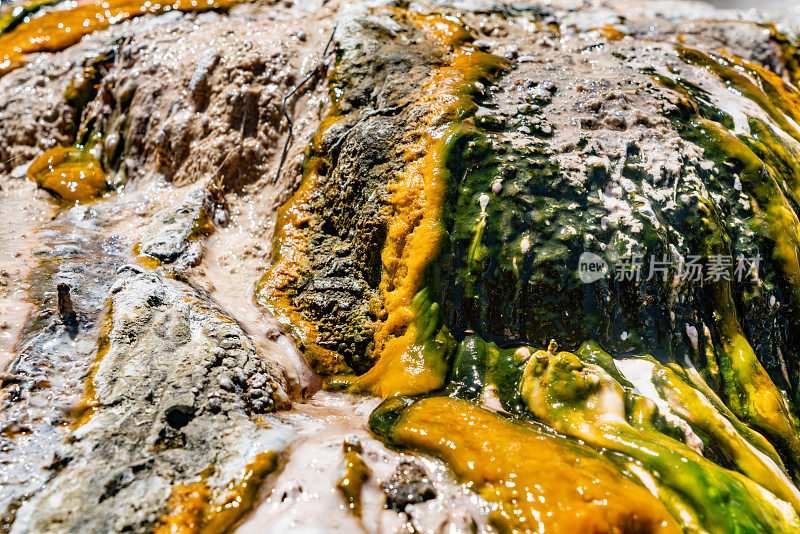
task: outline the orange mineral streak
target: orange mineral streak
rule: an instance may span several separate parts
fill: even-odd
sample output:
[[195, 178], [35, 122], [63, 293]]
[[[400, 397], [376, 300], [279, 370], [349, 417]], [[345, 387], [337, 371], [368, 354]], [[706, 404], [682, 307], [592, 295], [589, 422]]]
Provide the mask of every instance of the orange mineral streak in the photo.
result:
[[612, 25], [607, 25], [597, 28], [601, 35], [609, 41], [618, 41], [624, 39], [627, 35]]
[[242, 475], [230, 483], [213, 497], [207, 510], [202, 526], [199, 530], [184, 531], [180, 534], [188, 534], [196, 532], [200, 534], [220, 534], [232, 531], [233, 527], [254, 504], [258, 496], [258, 492], [266, 477], [277, 469], [279, 456], [273, 451], [259, 453], [251, 464], [246, 466]]
[[[321, 179], [319, 167], [321, 163], [320, 158], [314, 158], [306, 165], [301, 185], [293, 195], [279, 210], [276, 224], [274, 249], [276, 253], [273, 265], [257, 285], [257, 299], [279, 322], [289, 329], [294, 338], [303, 345], [305, 355], [318, 373], [328, 375], [344, 371], [341, 357], [335, 352], [324, 348], [317, 343], [319, 337], [317, 326], [303, 316], [299, 308], [292, 303], [293, 289], [293, 282], [303, 277], [309, 268], [308, 249], [306, 230], [311, 223], [311, 198]], [[322, 123], [318, 132], [312, 141], [312, 146], [318, 146], [325, 131], [341, 118], [334, 110]]]
[[459, 20], [454, 17], [438, 14], [423, 15], [418, 13], [410, 12], [406, 12], [411, 23], [422, 31], [428, 39], [441, 45], [446, 46], [459, 46], [467, 42], [472, 40], [472, 36]]
[[423, 347], [416, 343], [417, 335], [417, 328], [412, 323], [401, 336], [390, 338], [383, 347], [379, 361], [366, 373], [355, 380], [352, 385], [353, 391], [366, 391], [385, 398], [400, 395], [416, 395], [443, 388], [447, 370], [446, 365], [433, 353], [425, 351]]
[[[64, 49], [80, 41], [84, 36], [106, 28], [111, 25], [145, 14], [158, 14], [172, 10], [197, 11], [230, 7], [242, 0], [176, 0], [172, 2], [152, 0], [79, 0], [58, 5], [40, 15], [33, 16], [29, 22], [24, 22], [11, 31], [0, 36], [0, 76], [25, 64], [27, 55], [38, 52], [51, 52]], [[61, 6], [69, 6], [66, 10]]]
[[[449, 64], [434, 71], [420, 93], [422, 97], [413, 105], [425, 108], [426, 114], [420, 127], [421, 139], [407, 148], [405, 155], [406, 167], [390, 187], [392, 215], [382, 258], [384, 268], [380, 287], [386, 317], [375, 333], [375, 357], [377, 364], [353, 383], [354, 389], [384, 397], [423, 393], [443, 387], [446, 371], [432, 351], [426, 351], [416, 343], [418, 312], [411, 302], [425, 285], [428, 265], [439, 253], [444, 234], [441, 217], [449, 176], [445, 163], [448, 137], [475, 105], [472, 99], [476, 82], [486, 78], [503, 63], [500, 58], [466, 47], [460, 47], [451, 54]], [[438, 31], [439, 38], [429, 35], [431, 39], [441, 43], [460, 42], [464, 40], [450, 25], [424, 18], [414, 17], [413, 21], [427, 33]]]
[[153, 534], [186, 534], [199, 532], [208, 506], [209, 495], [206, 485], [202, 482], [196, 482], [191, 484], [174, 486], [167, 506], [169, 511], [159, 522], [153, 530]]
[[517, 424], [466, 401], [445, 397], [432, 397], [417, 402], [405, 411], [392, 429], [391, 438], [396, 444], [438, 456], [448, 463], [455, 473], [488, 501], [496, 504], [489, 521], [500, 532], [596, 533], [611, 534], [640, 533], [657, 534], [682, 532], [662, 503], [643, 488], [628, 479], [610, 462], [583, 450], [564, 439], [543, 434], [530, 427]]
[[438, 254], [443, 231], [440, 220], [441, 208], [446, 185], [445, 170], [441, 160], [443, 140], [430, 136], [409, 150], [406, 157], [410, 160], [400, 180], [391, 187], [391, 201], [394, 211], [382, 257], [384, 270], [380, 287], [387, 316], [374, 336], [378, 362], [370, 371], [358, 378], [354, 385], [355, 389], [364, 389], [382, 397], [422, 393], [443, 387], [443, 376], [442, 372], [432, 372], [432, 365], [427, 362], [421, 347], [415, 345], [417, 330], [415, 326], [417, 314], [412, 305], [412, 299], [423, 286], [426, 268], [430, 260]]
[[99, 197], [106, 189], [105, 173], [96, 158], [87, 150], [74, 147], [55, 147], [35, 159], [27, 170], [27, 175], [30, 180], [36, 182], [39, 186], [65, 201], [84, 203]]
[[258, 495], [258, 491], [267, 475], [275, 471], [278, 461], [278, 455], [270, 450], [257, 455], [252, 463], [246, 466], [242, 474], [219, 491], [209, 491], [206, 482], [200, 481], [184, 485], [177, 485], [173, 487], [167, 506], [168, 512], [157, 522], [152, 534], [220, 534], [231, 531], [244, 514], [251, 509]]
[[151, 269], [155, 269], [161, 265], [161, 261], [156, 258], [151, 257], [145, 254], [141, 253], [141, 242], [136, 242], [133, 247], [133, 255], [140, 264], [147, 268]]
[[110, 343], [109, 338], [112, 327], [112, 308], [113, 304], [109, 303], [108, 308], [104, 315], [101, 333], [98, 342], [98, 349], [95, 358], [85, 382], [85, 390], [83, 396], [72, 410], [73, 419], [70, 427], [74, 430], [80, 427], [89, 421], [96, 412], [99, 405], [97, 398], [96, 390], [94, 379], [101, 362], [108, 352], [110, 348]]

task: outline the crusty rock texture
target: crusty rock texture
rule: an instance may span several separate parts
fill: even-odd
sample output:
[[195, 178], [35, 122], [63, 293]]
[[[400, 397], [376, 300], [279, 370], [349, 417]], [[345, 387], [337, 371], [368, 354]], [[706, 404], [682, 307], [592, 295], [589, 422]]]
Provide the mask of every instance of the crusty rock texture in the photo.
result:
[[178, 271], [185, 270], [199, 262], [202, 254], [202, 246], [198, 240], [204, 232], [208, 232], [207, 197], [206, 192], [199, 188], [194, 188], [188, 192], [176, 209], [167, 208], [159, 212], [151, 223], [142, 231], [141, 240], [138, 245], [140, 255], [155, 260], [160, 263], [170, 265], [171, 269]]
[[[0, 61], [0, 357], [0, 532], [283, 533], [288, 531], [642, 533], [800, 532], [800, 111], [798, 25], [692, 2], [629, 0], [363, 2], [286, 0], [212, 4], [203, 13], [184, 7], [132, 16], [65, 47], [43, 45], [14, 68]], [[22, 1], [0, 7], [0, 60], [6, 38], [77, 4]], [[38, 187], [41, 171], [62, 188], [79, 188], [88, 162], [101, 177], [91, 196], [70, 203]], [[727, 276], [682, 277], [687, 264], [728, 256]], [[580, 269], [587, 257], [608, 269], [588, 280]], [[633, 256], [642, 259], [642, 273], [615, 276]]]
[[303, 66], [296, 63], [307, 50], [321, 51], [326, 35], [301, 33], [297, 20], [310, 12], [300, 6], [291, 10], [257, 3], [236, 7], [229, 13], [186, 14], [175, 12], [156, 17], [143, 17], [98, 33], [52, 57], [43, 57], [3, 77], [0, 86], [5, 96], [0, 107], [2, 122], [0, 157], [4, 172], [26, 162], [45, 149], [78, 141], [95, 131], [103, 132], [104, 162], [121, 176], [141, 176], [155, 172], [174, 182], [184, 184], [223, 174], [231, 187], [249, 183], [266, 174], [281, 148], [286, 125], [282, 120], [281, 101], [285, 92], [300, 80], [298, 69], [310, 70], [314, 63]]
[[88, 379], [87, 391], [75, 429], [71, 434], [72, 448], [56, 451], [57, 473], [48, 484], [54, 491], [41, 493], [18, 509], [14, 530], [44, 531], [57, 524], [63, 531], [139, 531], [159, 518], [172, 485], [201, 475], [214, 481], [209, 485], [227, 486], [243, 466], [254, 461], [246, 456], [271, 436], [252, 421], [250, 416], [289, 407], [281, 373], [256, 351], [244, 331], [203, 296], [186, 285], [131, 266], [123, 266], [110, 289], [109, 313], [96, 364]]
[[[50, 478], [54, 468], [59, 467], [58, 454], [72, 420], [71, 411], [83, 395], [85, 380], [97, 353], [97, 339], [108, 289], [114, 279], [114, 273], [125, 261], [118, 247], [101, 237], [96, 213], [84, 207], [76, 207], [61, 213], [57, 219], [41, 228], [39, 234], [44, 247], [35, 253], [41, 264], [28, 275], [31, 288], [28, 296], [34, 307], [17, 341], [15, 358], [5, 370], [2, 398], [2, 477], [4, 481], [0, 502], [4, 510], [4, 527], [10, 527], [14, 512], [28, 496], [35, 494]], [[65, 284], [75, 314], [62, 317], [58, 310], [57, 286]]]

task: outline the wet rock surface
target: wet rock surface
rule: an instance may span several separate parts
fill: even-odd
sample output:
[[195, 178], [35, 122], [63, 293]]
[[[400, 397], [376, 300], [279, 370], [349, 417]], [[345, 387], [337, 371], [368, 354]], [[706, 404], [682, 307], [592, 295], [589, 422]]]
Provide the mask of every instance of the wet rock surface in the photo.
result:
[[[87, 391], [68, 452], [62, 452], [51, 483], [52, 491], [23, 505], [17, 513], [15, 529], [40, 531], [56, 526], [63, 531], [81, 530], [146, 531], [162, 514], [171, 486], [214, 468], [218, 483], [226, 484], [233, 473], [229, 472], [230, 456], [245, 445], [251, 450], [266, 433], [249, 416], [289, 406], [279, 369], [270, 368], [269, 360], [256, 352], [242, 329], [200, 294], [183, 284], [137, 268], [123, 265], [112, 285], [107, 330], [102, 339], [97, 362], [88, 379]], [[100, 472], [95, 468], [99, 460], [106, 468]]]
[[381, 487], [387, 497], [389, 507], [399, 512], [405, 511], [407, 506], [428, 501], [436, 497], [436, 493], [428, 478], [427, 474], [421, 466], [410, 461], [402, 461], [390, 478], [383, 483]]
[[[58, 453], [70, 423], [72, 406], [79, 400], [83, 386], [83, 379], [90, 367], [96, 351], [96, 337], [102, 317], [104, 297], [116, 269], [124, 260], [124, 253], [113, 240], [107, 240], [100, 234], [96, 213], [89, 209], [77, 208], [66, 212], [42, 229], [40, 235], [47, 247], [35, 253], [41, 264], [29, 274], [32, 288], [29, 297], [36, 307], [24, 326], [18, 342], [18, 355], [5, 370], [2, 394], [3, 444], [2, 451], [4, 524], [10, 525], [15, 510], [51, 477], [51, 469], [59, 464]], [[58, 312], [58, 286], [66, 287], [73, 307], [73, 314], [64, 316]]]
[[[129, 264], [129, 245], [124, 240], [104, 238], [102, 227], [108, 223], [108, 212], [101, 208], [75, 207], [64, 212], [39, 233], [49, 247], [38, 254], [42, 265], [30, 274], [37, 311], [22, 331], [19, 355], [6, 370], [3, 381], [3, 523], [16, 531], [148, 531], [163, 513], [171, 486], [215, 467], [218, 486], [225, 487], [259, 451], [258, 446], [280, 450], [282, 433], [261, 431], [250, 416], [285, 408], [289, 403], [281, 370], [253, 346], [246, 333], [200, 290]], [[53, 492], [39, 493], [46, 482]]]
[[168, 264], [170, 269], [176, 271], [186, 270], [200, 262], [202, 251], [202, 247], [198, 238], [209, 231], [208, 214], [206, 205], [210, 204], [205, 191], [199, 188], [190, 190], [175, 209], [168, 208], [158, 213], [153, 220], [143, 231], [138, 246], [140, 254], [158, 261], [162, 264]]
[[[0, 216], [3, 269], [1, 305], [29, 306], [29, 317], [12, 325], [14, 358], [0, 377], [0, 532], [285, 532], [292, 529], [383, 532], [665, 532], [800, 532], [798, 407], [798, 229], [800, 80], [796, 27], [684, 2], [503, 2], [458, 0], [427, 3], [261, 2], [143, 16], [94, 32], [63, 50], [43, 48], [0, 77], [0, 199], [13, 209], [29, 193], [23, 239], [13, 237], [13, 216]], [[696, 256], [762, 257], [749, 279], [680, 278], [678, 270]], [[101, 185], [90, 198], [67, 197], [63, 189], [82, 185], [79, 164], [68, 181], [34, 158], [55, 147], [88, 159]], [[659, 278], [615, 278], [615, 270], [632, 256], [672, 261]], [[586, 252], [604, 262], [609, 273], [588, 283], [576, 274]], [[32, 165], [57, 181], [37, 191], [23, 181]]]

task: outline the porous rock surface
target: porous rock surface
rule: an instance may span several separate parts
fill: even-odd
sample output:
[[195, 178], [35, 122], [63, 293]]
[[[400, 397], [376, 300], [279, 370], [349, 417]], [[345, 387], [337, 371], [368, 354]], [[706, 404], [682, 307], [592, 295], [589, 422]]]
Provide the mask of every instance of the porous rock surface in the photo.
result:
[[156, 521], [171, 487], [177, 480], [194, 478], [214, 465], [217, 471], [212, 477], [224, 488], [241, 468], [253, 460], [252, 453], [269, 433], [253, 422], [248, 415], [269, 412], [289, 405], [280, 372], [256, 351], [239, 325], [222, 315], [213, 304], [184, 284], [130, 266], [122, 267], [110, 291], [107, 339], [102, 340], [104, 354], [90, 378], [94, 392], [90, 417], [71, 434], [72, 447], [56, 451], [56, 462], [65, 465], [49, 483], [50, 490], [24, 504], [17, 513], [14, 529], [40, 531], [57, 526], [65, 531], [115, 531], [140, 530]]
[[185, 270], [189, 267], [198, 263], [202, 254], [202, 246], [197, 239], [205, 230], [204, 226], [207, 220], [207, 199], [206, 194], [201, 188], [194, 188], [187, 193], [177, 208], [173, 209], [167, 208], [159, 212], [142, 232], [139, 248], [140, 254], [154, 259], [163, 264], [169, 264], [171, 269], [178, 271]]
[[[2, 377], [0, 455], [0, 530], [16, 532], [150, 532], [169, 514], [174, 487], [201, 481], [212, 495], [238, 482], [260, 452], [281, 454], [279, 473], [265, 481], [254, 510], [239, 526], [243, 532], [284, 531], [297, 525], [326, 530], [491, 532], [490, 505], [449, 473], [445, 464], [428, 456], [392, 451], [366, 431], [366, 418], [375, 403], [347, 395], [315, 392], [320, 383], [296, 363], [297, 349], [270, 317], [252, 321], [253, 286], [267, 260], [277, 208], [297, 188], [304, 153], [334, 93], [341, 120], [312, 145], [310, 154], [325, 159], [331, 173], [312, 204], [322, 223], [314, 233], [312, 270], [297, 286], [298, 302], [324, 332], [323, 342], [357, 373], [368, 370], [381, 272], [380, 249], [386, 237], [390, 179], [402, 169], [403, 149], [423, 116], [413, 105], [424, 79], [445, 61], [445, 53], [414, 30], [370, 13], [373, 4], [258, 2], [219, 12], [142, 17], [91, 35], [65, 51], [37, 54], [27, 65], [0, 78], [0, 199], [16, 188], [31, 160], [48, 148], [85, 141], [89, 131], [103, 133], [101, 157], [112, 193], [92, 205], [59, 208], [54, 219], [38, 226], [37, 246], [19, 252], [40, 265], [28, 274], [32, 311], [14, 347], [14, 358]], [[615, 292], [602, 282], [589, 294], [571, 278], [579, 251], [589, 250], [615, 260], [614, 252], [686, 255], [691, 248], [676, 220], [708, 198], [718, 199], [719, 223], [735, 230], [742, 253], [759, 247], [744, 221], [749, 215], [730, 174], [675, 128], [676, 94], [654, 81], [653, 73], [696, 80], [704, 99], [731, 110], [768, 118], [708, 74], [675, 58], [677, 44], [713, 51], [720, 48], [792, 80], [792, 74], [775, 34], [761, 24], [701, 5], [678, 2], [536, 2], [446, 1], [417, 7], [459, 16], [475, 33], [474, 46], [508, 60], [510, 66], [495, 83], [476, 87], [472, 152], [463, 146], [454, 165], [465, 180], [450, 198], [468, 214], [445, 223], [451, 238], [442, 273], [455, 273], [482, 210], [480, 194], [494, 193], [490, 211], [507, 218], [490, 229], [489, 278], [504, 283], [479, 289], [488, 297], [480, 303], [460, 302], [460, 279], [454, 274], [442, 300], [463, 304], [463, 313], [448, 309], [447, 322], [457, 334], [476, 327], [489, 337], [544, 345], [552, 337], [573, 345], [590, 333], [616, 351], [644, 350], [701, 364], [696, 337], [714, 318], [697, 316], [702, 288], [690, 284], [667, 289], [644, 284], [588, 320], [580, 302], [593, 310]], [[788, 397], [796, 395], [798, 367], [781, 352], [794, 311], [785, 292], [757, 287], [737, 294], [754, 312], [741, 318], [758, 357]], [[351, 514], [334, 488], [341, 466], [341, 442], [354, 432], [364, 441], [364, 461], [372, 472], [365, 485], [363, 521]], [[278, 169], [287, 128], [280, 102], [308, 74], [313, 74], [294, 111], [296, 133], [280, 175]], [[240, 266], [242, 282], [234, 295], [215, 294], [215, 276], [235, 274], [231, 264]], [[60, 315], [56, 289], [60, 282], [68, 286], [75, 315]], [[320, 54], [335, 23], [336, 70], [313, 68], [334, 63]], [[213, 223], [219, 238], [204, 257], [204, 221]], [[69, 99], [64, 91], [84, 82], [88, 98]], [[163, 265], [137, 265], [135, 249]], [[221, 269], [217, 259], [227, 247], [237, 254]], [[51, 200], [37, 196], [33, 206], [48, 215]], [[487, 168], [481, 150], [488, 147], [494, 156]], [[83, 76], [100, 58], [97, 77]], [[535, 260], [521, 258], [529, 248], [539, 253]]]
[[[315, 33], [299, 41], [296, 20], [310, 13], [315, 4], [288, 9], [256, 3], [237, 7], [228, 14], [215, 12], [192, 14], [173, 12], [162, 16], [138, 18], [96, 34], [53, 56], [45, 55], [3, 77], [0, 86], [5, 97], [0, 105], [3, 126], [0, 159], [6, 172], [27, 162], [43, 149], [72, 144], [83, 130], [104, 132], [104, 150], [110, 166], [121, 175], [140, 176], [156, 172], [170, 180], [185, 184], [218, 174], [226, 174], [231, 185], [251, 182], [267, 172], [266, 165], [274, 159], [285, 124], [281, 124], [281, 88], [292, 87], [299, 68], [309, 69], [314, 65], [295, 65], [305, 50], [315, 49], [326, 36]], [[72, 84], [86, 84], [89, 95], [78, 99], [65, 99], [64, 92]], [[84, 70], [102, 57], [105, 75], [92, 78], [83, 76]]]
[[[28, 275], [32, 290], [28, 296], [34, 307], [17, 341], [16, 357], [5, 370], [2, 399], [2, 461], [4, 525], [7, 529], [13, 519], [13, 513], [27, 496], [36, 493], [49, 478], [56, 452], [63, 442], [65, 426], [70, 424], [72, 407], [79, 402], [85, 388], [85, 379], [97, 352], [97, 338], [108, 288], [113, 281], [115, 272], [126, 260], [114, 242], [101, 238], [96, 213], [83, 207], [77, 207], [64, 213], [39, 231], [43, 247], [34, 253], [41, 264]], [[59, 315], [56, 291], [58, 284], [67, 284], [75, 316], [66, 319]]]

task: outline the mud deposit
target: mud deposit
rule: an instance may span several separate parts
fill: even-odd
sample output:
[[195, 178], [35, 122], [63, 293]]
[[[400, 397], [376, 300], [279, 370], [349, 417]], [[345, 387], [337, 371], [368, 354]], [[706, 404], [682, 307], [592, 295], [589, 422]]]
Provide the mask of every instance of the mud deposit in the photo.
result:
[[796, 23], [684, 1], [502, 2], [178, 1], [170, 5], [136, 0], [32, 0], [0, 4], [0, 484], [0, 533], [418, 532], [423, 533], [800, 533], [800, 43]]

